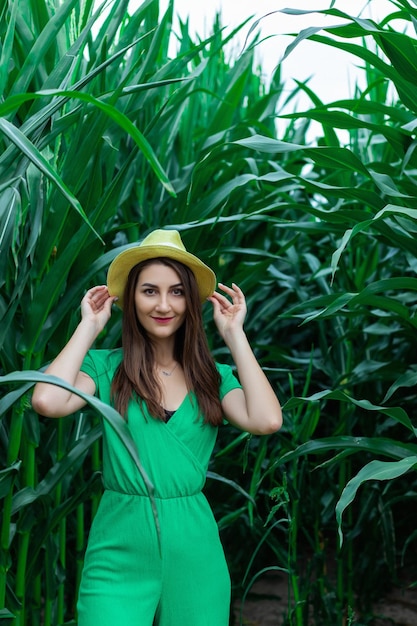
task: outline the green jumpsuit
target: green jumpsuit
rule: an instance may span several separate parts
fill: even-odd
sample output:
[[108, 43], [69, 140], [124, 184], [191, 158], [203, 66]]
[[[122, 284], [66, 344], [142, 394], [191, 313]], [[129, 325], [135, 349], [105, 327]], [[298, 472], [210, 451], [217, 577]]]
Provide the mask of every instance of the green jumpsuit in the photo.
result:
[[[160, 549], [150, 498], [139, 470], [113, 429], [103, 419], [103, 481], [105, 490], [89, 536], [78, 602], [78, 626], [227, 626], [229, 622], [230, 598], [230, 579], [215, 519], [202, 490], [210, 457], [216, 440], [217, 428], [207, 424], [199, 417], [195, 395], [190, 392], [167, 423], [151, 417], [144, 406], [132, 401], [128, 410], [128, 426], [143, 466], [155, 489], [155, 498], [160, 526]], [[81, 369], [93, 378], [96, 384], [96, 393], [102, 401], [110, 404], [110, 384], [122, 357], [121, 350], [90, 350]], [[221, 376], [220, 397], [240, 386], [229, 366], [216, 364]]]

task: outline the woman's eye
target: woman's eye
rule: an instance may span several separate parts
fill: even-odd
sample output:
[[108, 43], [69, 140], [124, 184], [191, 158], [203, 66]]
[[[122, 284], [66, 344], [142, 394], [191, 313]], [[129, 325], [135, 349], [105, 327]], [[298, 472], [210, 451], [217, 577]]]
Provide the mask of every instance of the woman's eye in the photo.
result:
[[155, 292], [155, 290], [151, 288], [148, 288], [144, 290], [144, 293], [147, 295], [153, 295]]
[[183, 290], [179, 288], [173, 290], [173, 294], [176, 296], [183, 296], [184, 294]]

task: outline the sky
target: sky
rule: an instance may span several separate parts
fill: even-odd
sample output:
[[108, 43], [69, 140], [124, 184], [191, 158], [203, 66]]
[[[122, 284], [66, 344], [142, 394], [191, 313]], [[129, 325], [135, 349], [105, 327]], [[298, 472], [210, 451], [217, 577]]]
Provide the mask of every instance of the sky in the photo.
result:
[[[235, 37], [233, 47], [228, 54], [236, 56], [244, 44], [249, 29], [260, 19], [258, 27], [261, 41], [257, 46], [257, 57], [267, 84], [274, 69], [280, 61], [287, 47], [295, 39], [287, 33], [297, 33], [304, 28], [340, 24], [341, 20], [321, 15], [312, 11], [330, 8], [331, 0], [246, 0], [174, 0], [174, 15], [180, 17], [183, 22], [188, 16], [190, 32], [198, 34], [202, 38], [209, 36], [216, 12], [221, 12], [222, 23], [227, 33], [250, 18], [247, 26], [241, 32], [240, 39]], [[309, 41], [302, 41], [281, 64], [281, 79], [288, 94], [296, 88], [296, 81], [308, 81], [308, 86], [325, 103], [353, 96], [355, 84], [361, 85], [360, 59], [345, 52]], [[380, 19], [385, 15], [393, 12], [395, 7], [390, 0], [335, 0], [334, 8], [351, 15]], [[299, 111], [310, 108], [311, 104], [306, 95], [298, 91], [297, 107]], [[288, 15], [279, 11], [286, 8], [309, 11], [306, 15]], [[130, 0], [129, 8], [133, 12], [144, 0]], [[160, 0], [161, 13], [166, 10], [169, 0]], [[173, 31], [178, 30], [178, 22], [174, 20]], [[295, 103], [291, 102], [290, 111], [294, 111]], [[98, 7], [104, 0], [95, 0]]]
[[[253, 16], [247, 28], [243, 30], [239, 45], [244, 43], [245, 36], [251, 25], [261, 18], [259, 26], [262, 42], [258, 46], [258, 58], [267, 81], [289, 45], [294, 40], [284, 33], [294, 33], [311, 26], [319, 26], [342, 23], [335, 18], [329, 18], [316, 13], [292, 16], [277, 12], [281, 9], [287, 8], [303, 10], [324, 9], [330, 7], [330, 0], [241, 0], [174, 0], [175, 11], [183, 20], [188, 16], [191, 30], [197, 32], [201, 36], [209, 35], [215, 12], [219, 11], [222, 16], [222, 22], [228, 31], [240, 24], [246, 19]], [[340, 51], [305, 40], [295, 48], [282, 64], [282, 76], [291, 91], [295, 86], [295, 79], [302, 81], [309, 79], [308, 85], [315, 91], [324, 102], [351, 96], [355, 82], [358, 78], [359, 74], [356, 64], [360, 62], [357, 58]], [[386, 0], [336, 0], [334, 7], [351, 15], [378, 19], [388, 13], [392, 13], [394, 8], [392, 3]], [[161, 10], [165, 10], [169, 0], [160, 0]]]

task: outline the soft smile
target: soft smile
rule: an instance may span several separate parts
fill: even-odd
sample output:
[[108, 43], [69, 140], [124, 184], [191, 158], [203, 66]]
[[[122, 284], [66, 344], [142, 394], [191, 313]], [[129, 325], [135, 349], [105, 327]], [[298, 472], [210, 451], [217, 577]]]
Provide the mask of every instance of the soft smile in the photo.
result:
[[175, 317], [170, 317], [164, 318], [156, 317], [152, 316], [152, 318], [156, 323], [161, 324], [166, 324], [173, 320], [174, 318]]

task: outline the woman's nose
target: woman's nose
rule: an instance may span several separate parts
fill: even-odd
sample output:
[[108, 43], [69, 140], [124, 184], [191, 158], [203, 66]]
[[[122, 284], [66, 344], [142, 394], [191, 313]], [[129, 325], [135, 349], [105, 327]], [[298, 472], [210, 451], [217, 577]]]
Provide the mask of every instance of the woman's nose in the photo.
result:
[[161, 311], [167, 311], [171, 308], [170, 307], [169, 299], [167, 294], [160, 294], [157, 305], [157, 309]]

